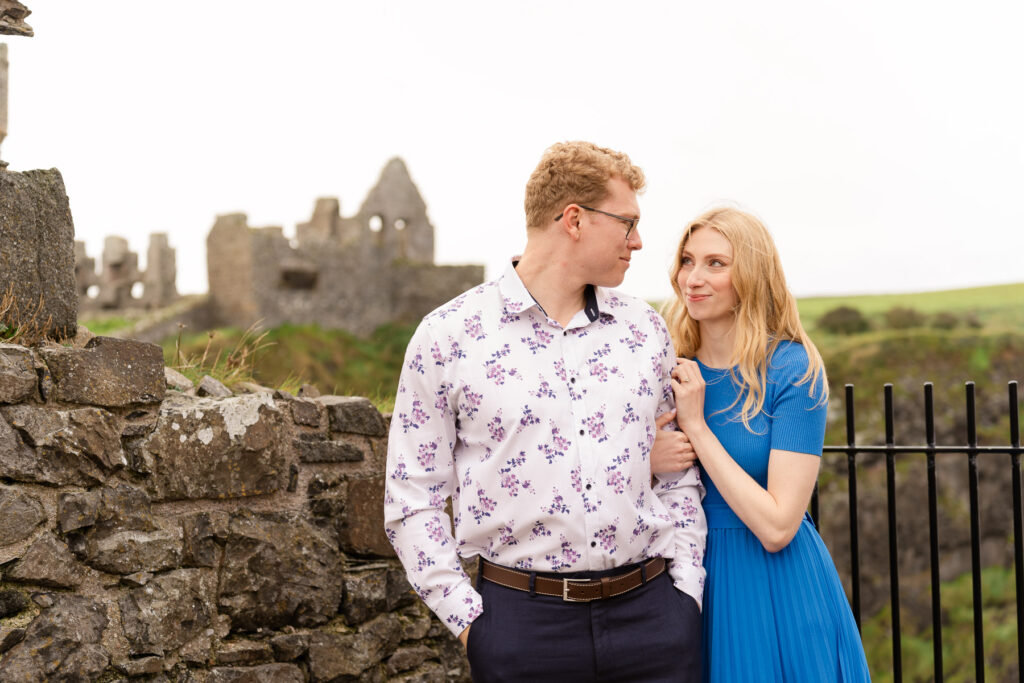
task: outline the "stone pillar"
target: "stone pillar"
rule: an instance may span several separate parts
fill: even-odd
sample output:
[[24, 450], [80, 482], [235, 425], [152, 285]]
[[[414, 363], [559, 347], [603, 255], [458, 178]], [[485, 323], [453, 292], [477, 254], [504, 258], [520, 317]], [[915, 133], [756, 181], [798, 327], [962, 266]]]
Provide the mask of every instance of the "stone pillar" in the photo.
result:
[[150, 237], [150, 242], [147, 254], [147, 265], [143, 281], [144, 285], [143, 304], [148, 308], [157, 308], [169, 305], [179, 297], [176, 288], [176, 251], [169, 246], [167, 233], [152, 233]]
[[99, 303], [103, 309], [116, 309], [130, 307], [133, 300], [131, 291], [134, 284], [142, 279], [138, 267], [138, 255], [129, 249], [127, 240], [116, 235], [105, 238], [100, 281]]
[[78, 301], [75, 278], [74, 229], [68, 199], [60, 172], [56, 169], [19, 172], [0, 171], [0, 325], [37, 330], [46, 336], [58, 339], [74, 335], [77, 327]]
[[17, 0], [0, 0], [0, 34], [17, 35], [29, 37], [33, 36], [34, 32], [32, 28], [23, 21], [32, 12], [26, 6]]

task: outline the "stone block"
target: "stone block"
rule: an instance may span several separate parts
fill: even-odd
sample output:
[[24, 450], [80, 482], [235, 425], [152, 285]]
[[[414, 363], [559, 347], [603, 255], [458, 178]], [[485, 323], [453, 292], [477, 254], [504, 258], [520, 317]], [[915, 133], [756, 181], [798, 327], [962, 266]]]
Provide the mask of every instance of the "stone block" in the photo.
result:
[[16, 481], [54, 485], [94, 485], [101, 482], [105, 475], [92, 458], [82, 458], [80, 453], [70, 452], [63, 447], [76, 440], [73, 435], [65, 431], [59, 418], [54, 423], [59, 434], [54, 435], [49, 445], [43, 446], [38, 452], [25, 441], [32, 442], [34, 437], [24, 426], [15, 429], [8, 423], [7, 412], [18, 411], [14, 417], [20, 421], [21, 409], [26, 409], [30, 412], [38, 410], [48, 421], [54, 416], [43, 410], [24, 405], [0, 407], [0, 477]]
[[450, 677], [447, 670], [441, 663], [434, 661], [426, 661], [413, 671], [401, 674], [388, 679], [388, 683], [447, 683], [454, 680], [469, 680], [468, 676], [463, 679]]
[[418, 603], [419, 599], [414, 590], [409, 582], [404, 568], [400, 566], [396, 567], [392, 566], [387, 570], [387, 610], [390, 611]]
[[27, 539], [34, 533], [37, 527], [45, 522], [47, 517], [42, 504], [37, 497], [6, 486], [0, 486], [0, 546], [10, 545]]
[[320, 426], [322, 408], [319, 404], [312, 400], [301, 398], [289, 401], [291, 410], [292, 418], [295, 424], [314, 427]]
[[4, 589], [0, 591], [0, 619], [4, 619], [18, 614], [30, 606], [30, 601], [20, 591]]
[[77, 588], [86, 577], [86, 570], [75, 559], [66, 546], [49, 533], [45, 533], [29, 547], [25, 554], [4, 576], [7, 581], [31, 583], [54, 588]]
[[120, 598], [119, 603], [124, 631], [132, 655], [163, 655], [178, 648], [210, 627], [214, 614], [214, 598], [217, 582], [215, 573], [209, 570], [191, 569], [179, 569], [155, 577], [146, 586], [129, 590]]
[[234, 630], [253, 631], [262, 628], [279, 628], [287, 625], [310, 627], [323, 624], [336, 614], [342, 597], [342, 556], [327, 536], [307, 521], [293, 516], [265, 514], [238, 513], [232, 517], [224, 551], [219, 600], [220, 611], [230, 617]]
[[206, 683], [303, 683], [306, 679], [299, 667], [292, 664], [277, 663], [251, 667], [218, 667], [211, 670], [209, 675], [206, 679]]
[[352, 443], [345, 441], [327, 439], [317, 434], [301, 434], [293, 442], [293, 446], [301, 462], [312, 463], [360, 462], [366, 458], [363, 451]]
[[60, 339], [75, 335], [77, 328], [78, 301], [74, 270], [74, 229], [68, 199], [60, 172], [56, 169], [27, 171], [22, 173], [0, 170], [0, 296], [9, 293], [13, 295], [14, 307], [2, 316], [1, 322], [15, 327], [30, 326], [33, 318], [47, 336]]
[[108, 411], [98, 408], [84, 408], [65, 411], [27, 404], [7, 407], [3, 411], [10, 426], [17, 430], [26, 444], [36, 449], [42, 457], [49, 459], [72, 458], [89, 458], [106, 472], [127, 464], [120, 442], [121, 420]]
[[387, 566], [379, 566], [347, 571], [344, 576], [344, 599], [342, 605], [342, 611], [348, 624], [356, 625], [367, 621], [387, 610]]
[[399, 673], [409, 671], [418, 667], [426, 661], [432, 659], [436, 659], [437, 655], [433, 650], [426, 646], [422, 645], [413, 645], [399, 648], [388, 660], [386, 666], [386, 671], [390, 677]]
[[105, 651], [101, 641], [102, 635], [109, 623], [103, 603], [82, 596], [67, 594], [56, 594], [51, 597], [52, 604], [41, 612], [28, 626], [23, 640], [6, 652], [0, 660], [0, 681], [95, 681], [109, 664], [109, 656]]
[[232, 391], [221, 382], [208, 375], [204, 375], [201, 379], [195, 393], [200, 397], [221, 398], [226, 398], [233, 395]]
[[219, 549], [228, 538], [230, 517], [228, 512], [221, 511], [196, 513], [183, 518], [182, 523], [184, 542], [183, 562], [188, 566], [213, 568], [218, 565]]
[[197, 398], [180, 395], [170, 395], [161, 407], [157, 426], [143, 444], [144, 455], [152, 468], [149, 485], [155, 500], [211, 499], [235, 498], [273, 493], [286, 487], [287, 471], [282, 445], [283, 418], [268, 394], [249, 394], [224, 399]]
[[341, 680], [360, 680], [364, 672], [380, 663], [394, 652], [400, 640], [402, 630], [398, 617], [392, 614], [384, 614], [360, 628], [356, 633], [346, 634], [327, 632], [315, 632], [310, 634], [310, 646], [308, 655], [311, 677], [314, 682]]
[[394, 550], [384, 533], [383, 507], [385, 478], [381, 475], [372, 477], [349, 477], [346, 514], [340, 526], [340, 543], [344, 551], [362, 555], [373, 555], [383, 557], [395, 557]]
[[121, 672], [130, 677], [140, 677], [145, 675], [160, 674], [164, 668], [165, 661], [162, 657], [152, 656], [142, 656], [144, 657], [130, 659], [122, 663], [116, 667]]
[[164, 367], [164, 375], [168, 388], [173, 389], [177, 391], [184, 392], [194, 388], [193, 382], [180, 372], [168, 367]]
[[34, 366], [34, 362], [31, 352], [27, 349], [18, 345], [6, 344], [0, 344], [0, 404], [7, 403], [17, 403], [29, 398], [35, 393], [38, 379]]
[[380, 413], [367, 398], [359, 397], [326, 396], [315, 399], [327, 409], [331, 432], [350, 433], [372, 436], [384, 436], [386, 432], [384, 420]]
[[140, 341], [98, 336], [89, 341], [84, 349], [64, 348], [46, 348], [39, 351], [48, 368], [53, 381], [53, 400], [110, 407], [118, 407], [140, 404], [158, 403], [163, 399], [166, 389], [163, 355], [160, 346]]
[[63, 493], [58, 499], [58, 509], [57, 513], [58, 525], [62, 533], [68, 533], [75, 530], [95, 525], [101, 502], [101, 493], [97, 490], [92, 491]]
[[24, 640], [26, 629], [22, 628], [9, 628], [0, 626], [0, 655], [6, 652], [16, 645]]
[[216, 661], [219, 665], [232, 666], [258, 664], [273, 661], [273, 651], [269, 642], [258, 640], [234, 640], [221, 643], [217, 648]]
[[309, 634], [303, 633], [280, 634], [271, 638], [270, 643], [273, 650], [275, 659], [279, 661], [292, 661], [299, 658], [308, 651], [309, 645]]
[[108, 573], [128, 575], [140, 572], [157, 572], [180, 566], [182, 557], [182, 536], [180, 527], [151, 531], [125, 530], [99, 534], [90, 534], [80, 552], [83, 561], [90, 566]]

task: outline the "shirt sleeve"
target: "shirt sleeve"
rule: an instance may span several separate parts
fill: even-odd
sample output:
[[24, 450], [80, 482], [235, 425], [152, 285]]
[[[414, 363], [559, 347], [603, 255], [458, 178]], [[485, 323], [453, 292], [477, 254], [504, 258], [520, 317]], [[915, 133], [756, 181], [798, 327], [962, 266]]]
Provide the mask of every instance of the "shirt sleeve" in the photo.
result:
[[770, 409], [772, 423], [770, 448], [821, 456], [826, 426], [827, 410], [827, 400], [823, 400], [825, 385], [824, 371], [819, 373], [813, 384], [809, 381], [799, 383], [806, 372], [809, 363], [806, 350], [801, 344], [793, 342], [783, 342], [776, 350], [769, 362], [768, 377], [774, 396]]
[[445, 381], [444, 370], [433, 362], [431, 351], [433, 340], [429, 323], [423, 322], [408, 345], [399, 384], [388, 442], [384, 507], [385, 531], [406, 571], [411, 584], [423, 601], [455, 635], [459, 635], [482, 611], [482, 599], [460, 564], [451, 530], [451, 519], [445, 509], [446, 502], [457, 483], [454, 455], [456, 438], [455, 415], [450, 402], [451, 384]]
[[[697, 466], [693, 466], [684, 472], [657, 474], [654, 492], [671, 515], [675, 534], [675, 553], [669, 571], [676, 588], [690, 595], [701, 607], [704, 589], [705, 575], [703, 560], [706, 546], [707, 524], [701, 501], [705, 493]], [[659, 318], [658, 330], [663, 346], [662, 358], [661, 399], [657, 412], [660, 415], [674, 408], [674, 395], [669, 376], [675, 364], [675, 353], [666, 328]], [[673, 421], [666, 427], [671, 428], [677, 427]]]

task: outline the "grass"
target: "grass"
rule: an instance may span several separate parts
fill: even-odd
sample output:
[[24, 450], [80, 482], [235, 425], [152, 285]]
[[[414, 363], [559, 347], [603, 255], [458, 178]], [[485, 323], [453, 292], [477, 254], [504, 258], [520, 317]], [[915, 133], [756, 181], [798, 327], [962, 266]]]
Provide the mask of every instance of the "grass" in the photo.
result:
[[[1001, 681], [1018, 680], [1015, 578], [1013, 568], [992, 567], [982, 570], [982, 594], [985, 672], [986, 680]], [[975, 680], [975, 661], [972, 584], [970, 575], [966, 574], [940, 585], [942, 607], [942, 652], [943, 680], [949, 683], [968, 683]], [[902, 680], [908, 683], [923, 683], [935, 680], [934, 651], [931, 623], [916, 625], [901, 615], [901, 646]], [[892, 633], [891, 610], [888, 606], [862, 624], [862, 636], [874, 683], [893, 682]]]
[[44, 302], [41, 296], [34, 309], [22, 310], [14, 291], [14, 285], [12, 282], [0, 296], [0, 342], [29, 346], [37, 344], [47, 338], [47, 329], [51, 326], [52, 318], [48, 316], [45, 321], [40, 317], [44, 311]]

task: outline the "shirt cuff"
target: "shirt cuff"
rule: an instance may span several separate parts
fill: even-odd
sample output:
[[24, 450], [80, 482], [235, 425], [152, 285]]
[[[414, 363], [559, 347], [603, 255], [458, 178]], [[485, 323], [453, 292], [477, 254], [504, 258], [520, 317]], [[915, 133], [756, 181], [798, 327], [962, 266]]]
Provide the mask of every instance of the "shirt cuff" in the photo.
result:
[[457, 637], [482, 613], [483, 609], [482, 599], [468, 578], [461, 582], [439, 603], [434, 608], [434, 612], [445, 626]]

